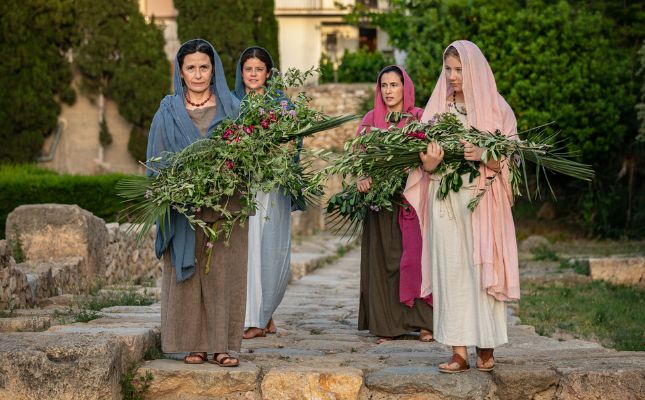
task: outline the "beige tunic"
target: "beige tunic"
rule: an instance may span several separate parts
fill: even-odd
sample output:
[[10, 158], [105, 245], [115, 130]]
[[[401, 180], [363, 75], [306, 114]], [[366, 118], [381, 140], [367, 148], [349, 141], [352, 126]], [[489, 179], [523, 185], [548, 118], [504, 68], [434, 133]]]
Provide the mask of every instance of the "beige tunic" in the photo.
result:
[[[434, 338], [441, 343], [454, 346], [473, 345], [483, 348], [493, 348], [508, 342], [506, 321], [505, 304], [489, 295], [481, 288], [480, 269], [475, 266], [473, 260], [473, 236], [471, 214], [467, 207], [468, 202], [475, 196], [476, 182], [468, 183], [469, 175], [462, 176], [464, 184], [457, 193], [451, 191], [444, 200], [437, 199], [441, 176], [432, 174], [428, 197], [428, 237], [430, 245], [430, 261], [432, 278]], [[457, 115], [467, 127], [465, 116], [454, 111], [451, 103], [449, 110]], [[460, 109], [466, 108], [462, 104]]]

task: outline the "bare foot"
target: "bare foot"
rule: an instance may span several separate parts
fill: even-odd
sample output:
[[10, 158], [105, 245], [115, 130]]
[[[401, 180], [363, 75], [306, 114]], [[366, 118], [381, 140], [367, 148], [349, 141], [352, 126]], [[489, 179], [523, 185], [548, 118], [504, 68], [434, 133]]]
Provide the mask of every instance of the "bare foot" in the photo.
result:
[[392, 341], [393, 339], [393, 337], [380, 337], [376, 342], [377, 344], [381, 344], [386, 342], [388, 341]]
[[250, 327], [244, 331], [243, 338], [244, 339], [250, 339], [258, 337], [265, 337], [266, 333], [264, 329], [259, 328], [255, 327]]
[[272, 318], [271, 318], [267, 324], [265, 330], [267, 334], [274, 334], [277, 332], [277, 328]]

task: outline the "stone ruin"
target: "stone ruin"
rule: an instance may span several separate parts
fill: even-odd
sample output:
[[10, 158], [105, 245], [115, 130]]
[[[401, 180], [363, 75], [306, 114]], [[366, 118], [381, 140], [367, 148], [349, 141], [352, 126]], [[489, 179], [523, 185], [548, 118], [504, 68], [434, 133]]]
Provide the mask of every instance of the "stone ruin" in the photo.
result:
[[5, 239], [0, 241], [0, 309], [33, 307], [46, 304], [48, 299], [59, 295], [88, 293], [94, 287], [126, 282], [137, 283], [155, 281], [161, 276], [161, 262], [154, 254], [154, 229], [147, 234], [140, 246], [135, 243], [136, 232], [132, 230], [130, 224], [106, 223], [88, 211], [74, 205], [50, 204], [20, 205], [7, 217]]

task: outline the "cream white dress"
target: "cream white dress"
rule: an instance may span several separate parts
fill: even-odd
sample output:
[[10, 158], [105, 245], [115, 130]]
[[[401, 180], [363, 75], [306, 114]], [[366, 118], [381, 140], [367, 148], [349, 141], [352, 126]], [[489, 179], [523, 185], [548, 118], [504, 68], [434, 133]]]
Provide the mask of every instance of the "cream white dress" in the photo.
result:
[[[433, 298], [433, 318], [434, 338], [441, 343], [453, 346], [477, 346], [481, 348], [493, 348], [508, 342], [505, 304], [486, 293], [481, 285], [480, 270], [473, 262], [473, 234], [470, 210], [466, 206], [475, 195], [476, 181], [469, 183], [469, 175], [461, 176], [464, 183], [459, 192], [450, 191], [446, 198], [442, 200], [437, 199], [441, 176], [432, 174], [429, 186], [427, 216]], [[466, 116], [455, 111], [452, 102], [447, 109], [456, 115], [467, 126]], [[465, 104], [456, 104], [461, 109], [465, 109]]]

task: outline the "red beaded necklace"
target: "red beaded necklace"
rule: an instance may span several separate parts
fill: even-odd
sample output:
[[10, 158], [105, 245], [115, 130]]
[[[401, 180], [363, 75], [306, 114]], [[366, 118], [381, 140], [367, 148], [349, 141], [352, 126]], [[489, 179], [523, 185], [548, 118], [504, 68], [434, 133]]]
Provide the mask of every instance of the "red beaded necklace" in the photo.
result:
[[188, 96], [188, 93], [185, 94], [185, 99], [187, 103], [195, 107], [200, 107], [204, 105], [211, 99], [212, 95], [212, 91], [211, 90], [207, 99], [201, 103], [195, 103], [191, 102]]

